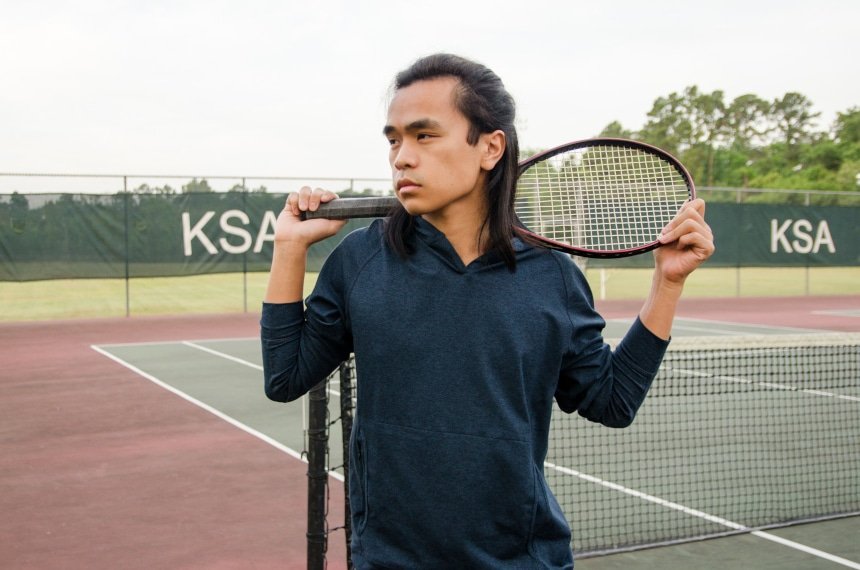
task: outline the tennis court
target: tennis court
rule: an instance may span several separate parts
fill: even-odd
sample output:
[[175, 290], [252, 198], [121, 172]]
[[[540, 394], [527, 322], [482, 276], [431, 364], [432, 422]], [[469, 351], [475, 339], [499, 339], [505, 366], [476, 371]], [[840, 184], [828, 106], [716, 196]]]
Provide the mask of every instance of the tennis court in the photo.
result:
[[[47, 324], [3, 325], [0, 333], [6, 340], [31, 338], [9, 355], [12, 373], [3, 383], [4, 417], [11, 418], [3, 432], [4, 536], [0, 557], [3, 567], [63, 567], [59, 560], [86, 562], [85, 567], [300, 568], [305, 565], [306, 465], [301, 462], [306, 421], [303, 403], [275, 404], [262, 393], [261, 359], [254, 315], [177, 320], [119, 319], [121, 331], [104, 335], [104, 321], [62, 324], [70, 339], [61, 351], [49, 335], [24, 335]], [[761, 349], [742, 345], [716, 380], [732, 388], [713, 387], [698, 394], [691, 386], [708, 373], [691, 369], [706, 356], [695, 353], [659, 381], [632, 428], [620, 431], [596, 427], [576, 416], [559, 418], [577, 439], [554, 438], [545, 470], [573, 525], [577, 550], [595, 552], [659, 542], [663, 547], [577, 559], [577, 568], [860, 568], [860, 412], [860, 358], [855, 347], [844, 353], [823, 352], [796, 366], [783, 368], [784, 352], [768, 359], [781, 389], [743, 381], [759, 372], [762, 359], [743, 362], [743, 354]], [[860, 332], [860, 297], [702, 302], [683, 306], [673, 332], [678, 343], [753, 336], [821, 338], [824, 331]], [[608, 319], [607, 338], [621, 336], [634, 312], [623, 302], [601, 307]], [[41, 353], [44, 366], [36, 387], [10, 381], [17, 366], [33, 368], [31, 352]], [[839, 380], [828, 386], [812, 385], [808, 374], [791, 372], [798, 367], [821, 369], [834, 363]], [[337, 476], [330, 479], [329, 525], [342, 525], [342, 497]], [[98, 369], [83, 381], [64, 380], [64, 371], [83, 357]], [[343, 568], [343, 534], [335, 531], [330, 538], [328, 568]], [[331, 429], [331, 466], [341, 465], [339, 427]], [[673, 544], [679, 540], [708, 535], [731, 535], [711, 540]], [[28, 471], [50, 488], [40, 495], [38, 486], [25, 480]], [[771, 529], [788, 519], [810, 519], [808, 524]], [[77, 424], [59, 420], [70, 405]], [[339, 415], [333, 400], [331, 418]]]

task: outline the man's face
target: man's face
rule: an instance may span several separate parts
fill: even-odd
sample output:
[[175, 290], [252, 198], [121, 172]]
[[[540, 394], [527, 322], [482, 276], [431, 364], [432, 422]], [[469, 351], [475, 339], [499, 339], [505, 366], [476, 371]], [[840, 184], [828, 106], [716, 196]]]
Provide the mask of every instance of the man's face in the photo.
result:
[[428, 217], [458, 213], [476, 214], [482, 216], [485, 209], [485, 154], [483, 136], [475, 146], [467, 143], [470, 121], [454, 106], [454, 90], [458, 84], [457, 79], [446, 77], [416, 82], [397, 91], [390, 105], [384, 133], [390, 144], [389, 158], [397, 197], [410, 214]]

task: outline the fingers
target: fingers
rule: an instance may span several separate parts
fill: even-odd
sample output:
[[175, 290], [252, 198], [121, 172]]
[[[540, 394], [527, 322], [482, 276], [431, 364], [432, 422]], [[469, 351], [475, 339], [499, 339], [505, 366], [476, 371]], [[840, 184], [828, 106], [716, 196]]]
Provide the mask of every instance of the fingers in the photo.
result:
[[710, 257], [715, 250], [712, 234], [695, 231], [686, 233], [679, 237], [676, 243], [678, 248], [691, 252], [698, 259], [703, 261]]
[[690, 274], [714, 253], [715, 249], [713, 233], [704, 218], [705, 204], [702, 200], [694, 200], [687, 203], [664, 229], [659, 239], [663, 247], [657, 248], [654, 253], [658, 273], [668, 282], [682, 284]]
[[298, 245], [306, 247], [336, 234], [346, 224], [347, 220], [332, 220], [323, 218], [301, 221], [302, 212], [315, 211], [324, 203], [329, 202], [337, 198], [337, 194], [318, 188], [303, 187], [299, 191], [290, 193], [286, 200], [282, 212], [278, 215], [275, 230], [275, 243], [294, 247]]
[[312, 189], [307, 186], [301, 188], [298, 192], [291, 193], [286, 200], [285, 209], [289, 211], [296, 216], [300, 216], [302, 211], [315, 211], [319, 208], [320, 204], [328, 202], [337, 198], [335, 193], [319, 188]]
[[658, 239], [663, 244], [671, 243], [676, 241], [686, 234], [695, 233], [700, 233], [708, 237], [712, 240], [713, 236], [711, 230], [704, 217], [705, 211], [705, 203], [701, 198], [686, 203], [674, 218], [666, 225]]
[[698, 199], [687, 203], [664, 229], [658, 240], [663, 244], [671, 244], [672, 249], [689, 252], [699, 263], [709, 258], [715, 250], [713, 232], [704, 217], [705, 205], [704, 200]]

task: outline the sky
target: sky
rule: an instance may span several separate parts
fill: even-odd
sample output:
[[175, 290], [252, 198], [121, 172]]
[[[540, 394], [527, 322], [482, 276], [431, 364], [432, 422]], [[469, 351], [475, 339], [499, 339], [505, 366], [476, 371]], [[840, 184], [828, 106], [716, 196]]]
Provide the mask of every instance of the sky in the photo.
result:
[[[641, 128], [655, 99], [695, 84], [702, 91], [723, 90], [726, 101], [750, 92], [770, 101], [792, 90], [804, 94], [820, 114], [819, 128], [829, 128], [838, 112], [860, 105], [860, 1], [844, 0], [595, 1], [343, 0], [190, 0], [36, 1], [0, 0], [0, 173], [27, 173], [388, 178], [387, 143], [381, 134], [390, 84], [395, 74], [421, 56], [443, 50], [475, 59], [497, 72], [517, 102], [521, 148], [539, 149], [597, 135], [609, 122], [618, 121], [629, 130]], [[9, 191], [10, 177], [0, 176], [0, 192]]]

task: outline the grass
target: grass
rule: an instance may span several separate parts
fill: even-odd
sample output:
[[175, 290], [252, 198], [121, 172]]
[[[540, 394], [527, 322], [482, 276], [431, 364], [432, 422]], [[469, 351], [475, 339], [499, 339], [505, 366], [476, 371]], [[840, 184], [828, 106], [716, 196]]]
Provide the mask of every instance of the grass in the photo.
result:
[[[860, 267], [770, 268], [705, 268], [698, 269], [689, 277], [684, 290], [684, 297], [744, 297], [860, 294]], [[587, 269], [586, 274], [596, 299], [627, 299], [644, 298], [648, 293], [652, 269]]]
[[[126, 299], [126, 282], [121, 279], [87, 279], [22, 282], [0, 282], [0, 321], [16, 321], [151, 315], [208, 313], [257, 312], [264, 296], [268, 273], [231, 273], [180, 277], [134, 278], [128, 282], [128, 306]], [[702, 268], [691, 276], [685, 287], [685, 297], [785, 296], [806, 295], [860, 295], [860, 267], [828, 268]], [[651, 269], [592, 269], [585, 272], [596, 298], [613, 299], [644, 299], [649, 290]], [[309, 293], [316, 280], [316, 274], [308, 274], [305, 285], [305, 294]]]

